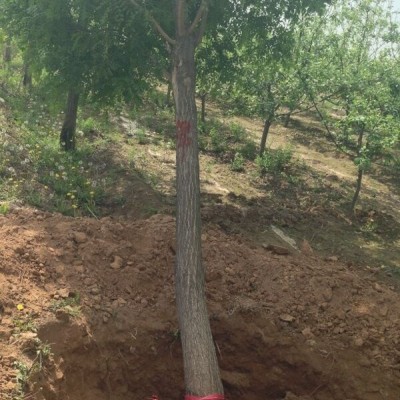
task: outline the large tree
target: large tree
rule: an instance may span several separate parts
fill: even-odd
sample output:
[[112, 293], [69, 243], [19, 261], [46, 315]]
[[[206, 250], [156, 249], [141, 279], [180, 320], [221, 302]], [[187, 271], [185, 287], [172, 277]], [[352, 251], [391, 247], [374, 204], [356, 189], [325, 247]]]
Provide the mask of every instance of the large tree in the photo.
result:
[[[223, 389], [219, 373], [218, 364], [207, 311], [204, 287], [204, 269], [202, 265], [201, 244], [200, 193], [197, 118], [195, 95], [196, 76], [195, 67], [195, 51], [201, 40], [205, 30], [208, 13], [208, 2], [203, 0], [197, 8], [184, 0], [176, 0], [172, 16], [173, 26], [163, 29], [151, 14], [146, 14], [155, 28], [165, 40], [170, 49], [172, 60], [172, 85], [174, 94], [176, 115], [176, 130], [177, 208], [176, 219], [177, 229], [176, 238], [177, 242], [175, 279], [176, 283], [176, 297], [181, 338], [183, 351], [186, 393], [193, 396], [206, 396], [212, 394], [223, 395]], [[141, 4], [133, 0], [133, 4], [141, 9]]]
[[186, 393], [188, 399], [212, 395], [210, 399], [223, 399], [223, 389], [219, 373], [217, 359], [208, 317], [204, 287], [204, 271], [202, 263], [201, 247], [200, 189], [197, 114], [195, 98], [196, 79], [195, 52], [201, 41], [208, 21], [211, 30], [228, 24], [238, 39], [243, 35], [249, 37], [276, 29], [283, 24], [285, 19], [289, 20], [308, 7], [321, 6], [324, 1], [278, 1], [266, 0], [262, 1], [198, 0], [176, 0], [166, 3], [151, 1], [130, 0], [136, 7], [144, 12], [154, 28], [165, 41], [171, 52], [172, 60], [172, 83], [175, 101], [176, 121], [177, 219], [177, 245], [175, 278], [178, 315], [183, 351]]

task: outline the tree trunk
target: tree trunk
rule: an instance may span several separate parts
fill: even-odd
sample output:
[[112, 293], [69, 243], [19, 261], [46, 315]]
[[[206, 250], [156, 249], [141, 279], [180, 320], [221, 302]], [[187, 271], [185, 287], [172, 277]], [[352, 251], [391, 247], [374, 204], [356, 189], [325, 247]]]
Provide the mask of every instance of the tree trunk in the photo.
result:
[[71, 89], [68, 93], [67, 106], [66, 108], [64, 122], [61, 130], [60, 139], [60, 144], [62, 149], [66, 151], [70, 151], [75, 150], [76, 145], [75, 136], [77, 116], [78, 107], [79, 99], [79, 93]]
[[22, 82], [24, 87], [29, 89], [32, 85], [32, 76], [30, 72], [29, 66], [28, 64], [24, 64], [23, 77], [23, 82]]
[[3, 53], [3, 60], [6, 64], [7, 63], [11, 62], [12, 58], [12, 54], [11, 41], [9, 40], [7, 40], [5, 44], [5, 47]]
[[[353, 212], [358, 199], [361, 188], [364, 169], [360, 164], [358, 167], [358, 175], [356, 187], [356, 191], [355, 191], [351, 205], [351, 212]], [[364, 126], [362, 126], [359, 130], [358, 135], [357, 152], [357, 156], [360, 157], [363, 145], [364, 133]]]
[[176, 183], [177, 197], [177, 215], [176, 219], [177, 229], [176, 237], [177, 243], [175, 278], [177, 308], [183, 353], [186, 393], [195, 396], [205, 396], [216, 393], [223, 394], [223, 388], [220, 378], [218, 364], [207, 311], [201, 249], [200, 187], [199, 170], [197, 115], [195, 96], [195, 63], [194, 58], [196, 45], [194, 35], [178, 35], [174, 47], [173, 86], [176, 110], [176, 161], [177, 179]]
[[170, 108], [172, 105], [172, 100], [171, 102], [172, 94], [172, 85], [170, 81], [169, 81], [167, 90], [166, 101], [166, 107]]
[[285, 115], [284, 126], [286, 129], [289, 125], [291, 117], [292, 111], [290, 111]]
[[206, 96], [208, 96], [204, 93], [200, 95], [201, 101], [201, 121], [204, 125], [205, 123], [206, 105]]
[[364, 171], [360, 166], [358, 170], [358, 175], [356, 187], [356, 191], [355, 191], [351, 205], [351, 212], [354, 212], [355, 207], [358, 200], [362, 184], [362, 180]]
[[273, 119], [270, 115], [265, 121], [264, 123], [264, 127], [261, 141], [259, 154], [260, 156], [261, 157], [265, 151], [266, 145], [267, 140], [270, 128]]

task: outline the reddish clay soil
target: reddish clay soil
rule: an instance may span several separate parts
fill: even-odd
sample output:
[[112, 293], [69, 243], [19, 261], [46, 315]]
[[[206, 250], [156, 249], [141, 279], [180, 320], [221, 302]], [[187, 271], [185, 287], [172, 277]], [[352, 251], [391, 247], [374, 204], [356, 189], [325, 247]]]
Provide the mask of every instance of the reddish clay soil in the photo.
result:
[[[181, 399], [183, 395], [183, 376], [179, 335], [175, 313], [173, 279], [174, 253], [174, 218], [158, 214], [146, 220], [130, 221], [123, 218], [75, 219], [30, 209], [16, 208], [0, 219], [0, 396], [2, 400], [17, 398], [15, 361], [35, 366], [30, 373], [24, 399], [49, 400], [145, 400], [156, 394], [163, 400]], [[303, 253], [281, 255], [250, 242], [240, 233], [227, 233], [209, 222], [203, 229], [204, 263], [207, 270], [207, 293], [211, 321], [227, 399], [266, 400], [398, 400], [400, 396], [400, 293], [390, 282], [381, 281], [376, 271], [320, 259], [305, 246]], [[38, 360], [39, 348], [43, 343], [51, 346], [52, 356]], [[80, 312], [72, 299], [80, 297]], [[22, 303], [24, 310], [16, 309]]]

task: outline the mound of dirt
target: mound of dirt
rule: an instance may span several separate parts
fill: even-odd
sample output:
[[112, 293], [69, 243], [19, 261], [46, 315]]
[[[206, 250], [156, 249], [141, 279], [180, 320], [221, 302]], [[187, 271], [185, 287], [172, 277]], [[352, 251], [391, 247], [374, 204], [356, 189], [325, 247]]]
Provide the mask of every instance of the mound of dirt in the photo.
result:
[[[184, 388], [179, 334], [175, 312], [173, 278], [175, 221], [171, 216], [157, 215], [142, 221], [107, 218], [101, 219], [75, 219], [29, 209], [15, 209], [6, 216], [0, 216], [0, 391], [2, 400], [10, 398], [21, 390], [21, 365], [26, 365], [26, 389], [31, 399], [62, 400], [105, 400], [146, 399], [157, 393], [162, 400], [182, 399]], [[391, 284], [379, 281], [374, 272], [344, 265], [334, 260], [324, 261], [313, 255], [291, 254], [278, 255], [248, 241], [241, 234], [227, 233], [211, 223], [204, 228], [203, 243], [210, 317], [224, 385], [228, 399], [265, 400], [359, 400], [398, 399], [400, 390], [400, 295]]]

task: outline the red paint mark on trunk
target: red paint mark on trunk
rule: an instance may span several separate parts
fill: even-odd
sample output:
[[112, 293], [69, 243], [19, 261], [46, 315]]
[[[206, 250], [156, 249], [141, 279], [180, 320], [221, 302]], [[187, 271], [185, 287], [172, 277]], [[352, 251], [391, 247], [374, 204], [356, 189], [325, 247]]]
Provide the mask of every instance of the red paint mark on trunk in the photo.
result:
[[191, 127], [191, 123], [188, 121], [182, 121], [178, 120], [177, 122], [176, 120], [177, 136], [177, 148], [180, 149], [185, 150], [191, 145], [192, 141], [192, 140], [189, 135], [190, 133]]

